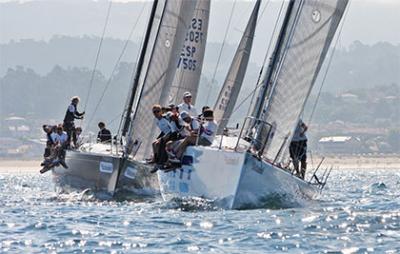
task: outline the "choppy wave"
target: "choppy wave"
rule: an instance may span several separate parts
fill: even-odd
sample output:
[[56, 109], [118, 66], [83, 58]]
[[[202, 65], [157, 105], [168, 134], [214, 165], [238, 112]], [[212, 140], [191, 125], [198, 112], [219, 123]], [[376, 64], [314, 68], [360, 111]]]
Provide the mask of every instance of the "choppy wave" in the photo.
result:
[[218, 253], [400, 253], [400, 174], [395, 171], [376, 170], [372, 171], [347, 170], [333, 172], [326, 189], [317, 200], [301, 204], [293, 204], [284, 197], [266, 197], [264, 208], [245, 210], [223, 210], [213, 201], [198, 199], [174, 200], [166, 203], [159, 198], [144, 199], [127, 192], [118, 193], [116, 198], [109, 199], [89, 190], [66, 192], [56, 192], [50, 177], [35, 174], [17, 175], [4, 174], [0, 176], [0, 253], [76, 253], [80, 252], [115, 253], [183, 253], [191, 252]]

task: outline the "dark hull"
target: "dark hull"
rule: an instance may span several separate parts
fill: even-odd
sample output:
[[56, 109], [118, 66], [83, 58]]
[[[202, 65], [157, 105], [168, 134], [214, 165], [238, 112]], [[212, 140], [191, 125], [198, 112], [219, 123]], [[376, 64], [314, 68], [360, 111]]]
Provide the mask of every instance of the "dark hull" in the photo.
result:
[[96, 191], [105, 192], [112, 194], [118, 189], [128, 190], [140, 195], [155, 195], [159, 193], [158, 180], [155, 174], [151, 174], [149, 167], [139, 162], [131, 160], [127, 160], [123, 166], [120, 175], [118, 179], [118, 170], [122, 161], [121, 157], [115, 156], [89, 153], [77, 151], [67, 151], [65, 161], [68, 166], [68, 170], [60, 166], [52, 169], [53, 179], [57, 186], [64, 189], [69, 188], [80, 190], [89, 189]]

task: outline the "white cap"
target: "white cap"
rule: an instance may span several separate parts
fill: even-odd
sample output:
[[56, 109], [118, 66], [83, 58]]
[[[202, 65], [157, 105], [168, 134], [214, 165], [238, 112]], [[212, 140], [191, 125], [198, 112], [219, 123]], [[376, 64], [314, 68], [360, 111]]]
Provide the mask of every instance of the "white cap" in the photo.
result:
[[187, 113], [189, 112], [184, 111], [180, 113], [181, 118], [184, 119], [188, 117], [189, 117], [191, 116]]
[[192, 97], [192, 94], [188, 91], [187, 91], [183, 94], [183, 98], [190, 97]]
[[80, 98], [77, 96], [73, 96], [72, 98], [71, 96], [71, 101], [76, 101], [74, 100], [80, 101]]

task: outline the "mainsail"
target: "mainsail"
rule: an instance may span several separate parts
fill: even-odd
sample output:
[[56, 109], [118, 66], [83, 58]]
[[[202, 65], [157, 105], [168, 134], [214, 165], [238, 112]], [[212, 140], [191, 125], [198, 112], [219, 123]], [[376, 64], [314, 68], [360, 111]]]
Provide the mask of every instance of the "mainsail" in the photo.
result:
[[261, 0], [258, 0], [255, 5], [240, 42], [233, 59], [226, 78], [220, 92], [214, 108], [214, 117], [218, 124], [218, 129], [217, 133], [221, 134], [227, 125], [232, 113], [241, 88], [248, 64], [252, 46], [257, 20]]
[[135, 156], [143, 158], [148, 155], [151, 150], [151, 143], [157, 133], [153, 116], [151, 110], [153, 104], [158, 104], [165, 105], [168, 101], [168, 95], [170, 91], [171, 84], [176, 71], [176, 64], [180, 55], [186, 32], [193, 14], [197, 2], [193, 0], [168, 0], [166, 1], [160, 1], [163, 8], [157, 8], [157, 14], [161, 14], [155, 17], [153, 25], [158, 25], [158, 29], [154, 34], [154, 43], [148, 46], [152, 47], [146, 60], [147, 66], [144, 75], [141, 75], [141, 91], [137, 98], [137, 104], [130, 131], [132, 139], [136, 141], [135, 143], [140, 146]]
[[266, 105], [262, 119], [269, 123], [273, 126], [263, 155], [269, 159], [279, 162], [281, 158], [288, 146], [292, 137], [294, 130], [309, 94], [314, 84], [336, 30], [344, 13], [348, 0], [304, 0], [302, 1], [297, 1], [292, 14], [295, 15], [287, 31], [284, 48], [284, 54], [279, 64], [275, 66], [271, 94], [269, 100]]
[[196, 97], [200, 79], [206, 44], [210, 10], [210, 0], [198, 0], [196, 6], [193, 17], [188, 28], [184, 44], [178, 61], [177, 62], [177, 68], [169, 96], [169, 104], [177, 104], [181, 103], [184, 92], [187, 91], [191, 92], [193, 98], [192, 102], [194, 105]]

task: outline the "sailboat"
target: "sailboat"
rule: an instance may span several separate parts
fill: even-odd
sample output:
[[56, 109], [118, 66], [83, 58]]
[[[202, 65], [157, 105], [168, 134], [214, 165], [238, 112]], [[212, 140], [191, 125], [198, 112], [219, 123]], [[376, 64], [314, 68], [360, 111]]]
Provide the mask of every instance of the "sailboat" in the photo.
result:
[[[200, 197], [216, 202], [220, 206], [231, 209], [262, 206], [270, 197], [282, 197], [293, 202], [314, 198], [319, 192], [319, 187], [298, 177], [284, 167], [285, 160], [289, 144], [307, 99], [316, 79], [337, 28], [347, 5], [348, 0], [291, 0], [288, 4], [272, 58], [265, 75], [263, 86], [260, 90], [252, 114], [245, 119], [240, 133], [238, 137], [219, 136], [211, 147], [192, 146], [188, 147], [182, 159], [182, 166], [174, 171], [168, 172], [158, 172], [161, 193], [164, 199]], [[253, 10], [249, 23], [256, 19], [256, 15]], [[249, 25], [244, 34], [248, 33]]]
[[181, 70], [177, 64], [180, 59], [182, 48], [185, 42], [185, 36], [193, 30], [198, 28], [193, 26], [194, 20], [202, 22], [202, 38], [205, 42], [197, 45], [200, 53], [191, 56], [191, 60], [197, 62], [197, 67], [201, 69], [207, 32], [209, 9], [209, 0], [199, 1], [189, 0], [169, 0], [161, 1], [155, 0], [153, 3], [143, 44], [132, 85], [123, 114], [120, 141], [109, 144], [84, 144], [77, 150], [67, 150], [65, 159], [68, 169], [57, 167], [52, 169], [53, 179], [58, 186], [65, 187], [71, 187], [75, 189], [90, 189], [114, 194], [117, 189], [126, 189], [142, 195], [153, 195], [159, 193], [159, 184], [156, 176], [150, 173], [150, 168], [139, 158], [138, 154], [151, 148], [151, 142], [156, 134], [154, 118], [151, 113], [151, 105], [156, 104], [167, 104], [167, 94], [171, 91], [171, 85], [178, 71], [185, 77], [186, 68]]

